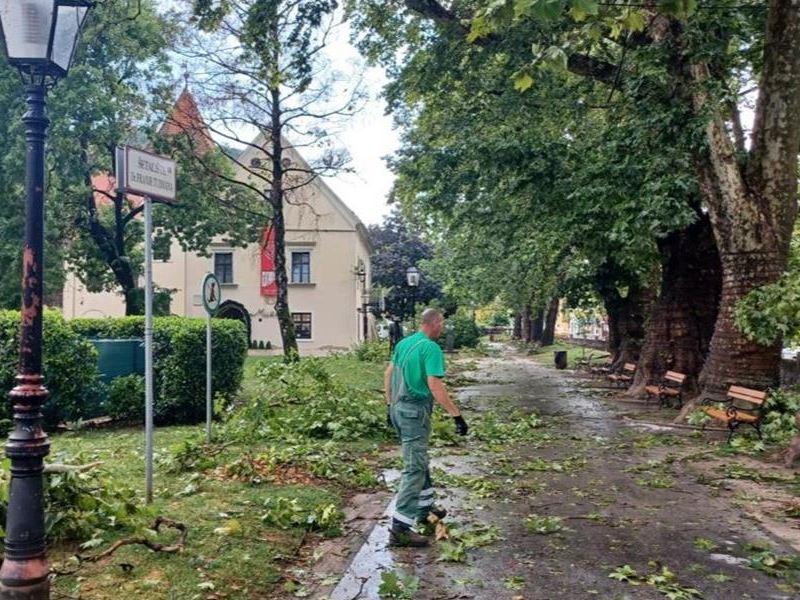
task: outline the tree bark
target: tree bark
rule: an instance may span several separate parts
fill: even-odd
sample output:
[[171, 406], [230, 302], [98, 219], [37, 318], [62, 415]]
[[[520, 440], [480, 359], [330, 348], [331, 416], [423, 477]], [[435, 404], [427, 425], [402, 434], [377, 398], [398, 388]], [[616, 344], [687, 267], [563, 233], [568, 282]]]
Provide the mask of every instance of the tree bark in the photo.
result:
[[512, 340], [520, 340], [522, 337], [522, 313], [516, 312], [514, 318], [513, 325]]
[[522, 339], [526, 344], [531, 342], [531, 335], [532, 331], [531, 324], [531, 309], [530, 305], [526, 305], [523, 312], [522, 317], [521, 323], [522, 329]]
[[[700, 114], [714, 107], [706, 128], [708, 144], [708, 161], [698, 161], [698, 176], [706, 201], [720, 255], [722, 270], [722, 286], [719, 312], [709, 354], [700, 377], [702, 390], [718, 392], [733, 384], [762, 389], [776, 385], [779, 379], [781, 339], [770, 345], [761, 345], [747, 339], [734, 323], [734, 312], [737, 302], [754, 288], [775, 282], [786, 268], [790, 240], [797, 212], [797, 162], [800, 145], [800, 40], [800, 6], [797, 0], [770, 0], [766, 26], [764, 58], [752, 135], [752, 147], [743, 164], [729, 135], [720, 111], [707, 95], [706, 86], [711, 76], [708, 65], [702, 63], [691, 66], [695, 110]], [[695, 406], [690, 401], [678, 417], [683, 419]]]
[[708, 215], [700, 215], [698, 221], [686, 228], [672, 233], [657, 242], [662, 261], [660, 292], [647, 321], [645, 340], [637, 366], [636, 374], [628, 395], [635, 396], [642, 394], [645, 385], [659, 380], [668, 369], [687, 374], [684, 390], [685, 397], [694, 397], [698, 391], [698, 378], [707, 354], [717, 314], [721, 283], [721, 266]]
[[293, 362], [299, 360], [299, 352], [294, 324], [288, 304], [288, 279], [286, 267], [284, 205], [284, 188], [283, 183], [284, 173], [282, 161], [283, 155], [283, 146], [280, 104], [280, 92], [279, 88], [273, 88], [271, 92], [272, 100], [272, 129], [270, 133], [272, 150], [272, 187], [270, 201], [273, 211], [273, 227], [275, 238], [275, 272], [277, 291], [275, 310], [279, 325], [285, 362]]
[[541, 343], [544, 329], [543, 321], [544, 315], [543, 310], [538, 310], [533, 316], [531, 320], [530, 327], [531, 332], [530, 335], [530, 343]]
[[555, 338], [555, 329], [558, 313], [560, 299], [556, 297], [551, 300], [546, 316], [541, 341], [541, 346], [550, 346], [554, 344]]
[[630, 287], [626, 296], [622, 296], [616, 289], [608, 291], [604, 299], [604, 304], [608, 318], [609, 330], [609, 341], [608, 348], [612, 358], [611, 371], [620, 371], [625, 363], [637, 363], [645, 335], [645, 322], [649, 309], [652, 304], [652, 292], [640, 286], [636, 285]]

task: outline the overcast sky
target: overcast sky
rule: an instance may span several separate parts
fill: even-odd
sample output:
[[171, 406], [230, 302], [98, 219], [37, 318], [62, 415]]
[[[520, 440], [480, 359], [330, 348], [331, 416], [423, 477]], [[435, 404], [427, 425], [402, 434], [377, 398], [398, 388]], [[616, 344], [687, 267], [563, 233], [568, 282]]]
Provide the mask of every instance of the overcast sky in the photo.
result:
[[[351, 154], [354, 172], [325, 179], [334, 190], [366, 225], [379, 223], [388, 211], [386, 199], [392, 185], [393, 175], [386, 166], [384, 157], [393, 153], [399, 146], [398, 133], [393, 129], [391, 117], [385, 115], [385, 103], [379, 95], [386, 80], [383, 71], [377, 68], [366, 69], [364, 81], [370, 97], [362, 112], [343, 125], [339, 138], [342, 144]], [[352, 70], [354, 64], [364, 65], [358, 51], [350, 44], [347, 23], [338, 27], [327, 52], [333, 68], [345, 72]]]

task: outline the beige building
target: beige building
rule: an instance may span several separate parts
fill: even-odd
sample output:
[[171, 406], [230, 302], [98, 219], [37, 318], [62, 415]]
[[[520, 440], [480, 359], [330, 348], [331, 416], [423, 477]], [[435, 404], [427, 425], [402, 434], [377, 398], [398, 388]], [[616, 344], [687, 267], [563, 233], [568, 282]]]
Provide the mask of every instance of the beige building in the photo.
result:
[[[287, 268], [289, 280], [289, 304], [296, 327], [301, 354], [316, 354], [350, 349], [364, 337], [363, 319], [359, 310], [362, 305], [364, 290], [371, 286], [371, 247], [366, 229], [358, 218], [322, 179], [318, 178], [294, 192], [291, 203], [285, 206]], [[263, 258], [263, 244], [253, 244], [243, 249], [230, 247], [221, 238], [208, 248], [209, 257], [184, 252], [175, 241], [168, 255], [157, 256], [152, 270], [155, 287], [172, 290], [171, 313], [181, 316], [205, 317], [199, 294], [202, 279], [209, 272], [214, 272], [220, 281], [223, 301], [218, 316], [224, 318], [237, 318], [246, 323], [252, 343], [268, 342], [277, 350], [282, 345], [269, 284], [273, 277]], [[63, 296], [63, 311], [66, 318], [123, 316], [125, 311], [122, 295], [115, 293], [89, 293], [74, 274], [68, 273]], [[242, 164], [259, 164], [257, 151], [251, 145], [238, 160]], [[290, 160], [305, 165], [298, 153], [290, 151], [286, 154]]]

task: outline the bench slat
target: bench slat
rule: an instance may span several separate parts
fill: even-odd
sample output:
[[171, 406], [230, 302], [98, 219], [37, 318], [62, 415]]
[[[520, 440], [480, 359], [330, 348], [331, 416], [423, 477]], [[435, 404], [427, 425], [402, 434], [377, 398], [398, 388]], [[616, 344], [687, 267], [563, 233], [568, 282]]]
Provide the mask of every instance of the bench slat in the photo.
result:
[[682, 384], [685, 380], [687, 376], [681, 373], [672, 371], [668, 371], [665, 375], [665, 379], [677, 383]]
[[729, 392], [733, 392], [752, 396], [759, 397], [765, 400], [768, 394], [766, 391], [757, 390], [740, 386], [733, 385], [729, 388]]
[[744, 401], [753, 404], [760, 405], [764, 403], [767, 397], [767, 392], [752, 389], [739, 386], [731, 386], [728, 391], [727, 395], [729, 398]]

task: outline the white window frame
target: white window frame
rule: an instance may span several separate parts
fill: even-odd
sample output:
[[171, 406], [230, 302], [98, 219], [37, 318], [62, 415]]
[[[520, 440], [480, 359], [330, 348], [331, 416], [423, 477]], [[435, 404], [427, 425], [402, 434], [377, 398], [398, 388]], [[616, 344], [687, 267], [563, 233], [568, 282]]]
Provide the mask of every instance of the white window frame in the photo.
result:
[[[307, 285], [314, 285], [313, 254], [314, 256], [313, 248], [300, 246], [288, 246], [287, 249], [289, 257], [289, 284], [292, 285], [302, 286]], [[296, 253], [307, 253], [309, 257], [308, 270], [309, 268], [309, 281], [305, 282], [297, 281], [294, 280], [294, 259], [293, 255]]]

